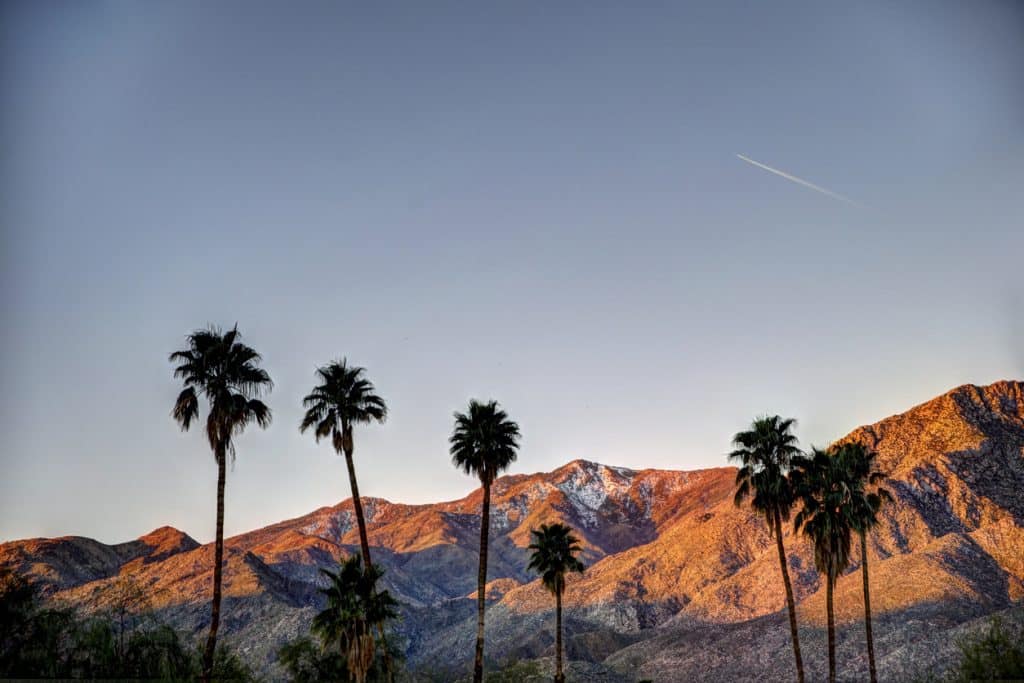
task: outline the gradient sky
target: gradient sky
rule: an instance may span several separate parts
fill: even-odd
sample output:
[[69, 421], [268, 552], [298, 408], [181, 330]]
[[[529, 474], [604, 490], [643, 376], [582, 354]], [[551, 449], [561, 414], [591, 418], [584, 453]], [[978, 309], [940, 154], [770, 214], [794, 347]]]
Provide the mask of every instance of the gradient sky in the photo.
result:
[[[475, 484], [451, 466], [446, 448], [453, 415], [470, 397], [495, 398], [520, 422], [525, 438], [513, 472], [545, 471], [577, 457], [630, 467], [693, 468], [722, 465], [731, 435], [762, 411], [797, 416], [802, 442], [820, 444], [963, 383], [1024, 377], [1024, 9], [1019, 2], [730, 3], [318, 3], [134, 2], [4, 3], [0, 46], [0, 266], [0, 539], [81, 533], [114, 543], [170, 523], [205, 541], [213, 538], [216, 467], [200, 430], [181, 435], [168, 413], [178, 390], [166, 358], [196, 326], [237, 324], [275, 380], [272, 428], [242, 435], [227, 491], [227, 532], [237, 533], [347, 498], [343, 460], [297, 431], [301, 396], [312, 386], [314, 366], [342, 355], [365, 367], [392, 409], [388, 424], [356, 432], [356, 459], [363, 494], [416, 503], [460, 497]], [[854, 207], [743, 162], [739, 153], [854, 199]]]

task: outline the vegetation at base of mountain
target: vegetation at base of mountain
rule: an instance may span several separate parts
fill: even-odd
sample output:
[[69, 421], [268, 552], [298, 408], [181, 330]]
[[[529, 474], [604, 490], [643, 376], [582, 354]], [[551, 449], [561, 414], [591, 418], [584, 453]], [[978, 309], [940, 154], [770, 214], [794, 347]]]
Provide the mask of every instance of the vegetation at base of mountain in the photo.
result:
[[283, 646], [278, 653], [279, 660], [295, 682], [352, 680], [360, 683], [392, 680], [394, 672], [394, 661], [401, 658], [402, 652], [396, 648], [394, 638], [387, 640], [384, 624], [397, 616], [397, 603], [387, 590], [377, 590], [377, 584], [383, 573], [376, 565], [364, 571], [361, 555], [353, 555], [341, 562], [337, 572], [321, 570], [329, 585], [320, 591], [327, 599], [326, 607], [312, 620], [311, 631], [318, 639], [318, 644], [306, 636]]
[[962, 639], [958, 644], [961, 652], [961, 659], [958, 665], [951, 671], [949, 680], [953, 683], [973, 681], [997, 681], [1024, 680], [1024, 626], [1004, 623], [998, 616], [991, 621], [988, 629], [976, 637]]
[[[485, 667], [484, 682], [489, 683], [519, 683], [529, 681], [551, 681], [551, 673], [546, 671], [542, 662], [534, 660], [521, 660], [513, 658], [503, 660], [485, 659]], [[422, 665], [407, 671], [403, 679], [416, 683], [471, 683], [473, 675], [470, 662], [463, 666], [447, 666], [434, 664]]]
[[541, 666], [538, 662], [530, 661], [525, 662], [517, 662], [509, 663], [497, 670], [487, 673], [485, 679], [486, 683], [523, 683], [529, 681], [544, 681], [549, 680], [542, 670]]
[[981, 681], [1024, 681], [1024, 623], [1019, 616], [1006, 620], [997, 615], [988, 620], [984, 628], [970, 635], [962, 636], [955, 641], [959, 654], [959, 659], [945, 671], [928, 668], [917, 673], [910, 679], [910, 683], [971, 683]]
[[[352, 676], [348, 668], [346, 658], [339, 652], [327, 649], [309, 637], [304, 637], [285, 645], [278, 651], [278, 661], [284, 668], [291, 680], [297, 683], [323, 683], [352, 680]], [[387, 681], [383, 650], [378, 650], [367, 674], [367, 681]], [[391, 638], [388, 644], [393, 668], [401, 659], [402, 651]], [[395, 668], [396, 678], [402, 673]]]
[[[187, 646], [173, 629], [157, 622], [151, 615], [128, 614], [121, 604], [114, 604], [113, 609], [89, 616], [81, 616], [71, 609], [49, 608], [43, 606], [36, 588], [22, 577], [7, 569], [0, 568], [0, 678], [143, 679], [168, 681], [196, 679], [202, 672], [202, 651]], [[256, 680], [239, 658], [221, 646], [215, 653], [212, 678], [222, 681], [248, 681]]]

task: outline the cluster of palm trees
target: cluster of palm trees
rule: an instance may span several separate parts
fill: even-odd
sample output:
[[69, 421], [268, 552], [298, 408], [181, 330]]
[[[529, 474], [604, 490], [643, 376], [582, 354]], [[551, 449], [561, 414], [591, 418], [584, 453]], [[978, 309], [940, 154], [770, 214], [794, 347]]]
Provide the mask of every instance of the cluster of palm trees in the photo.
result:
[[[299, 428], [302, 433], [312, 430], [316, 441], [329, 438], [335, 451], [345, 459], [360, 542], [360, 554], [342, 562], [338, 573], [328, 572], [327, 607], [315, 620], [312, 628], [327, 642], [339, 644], [349, 673], [363, 681], [376, 655], [377, 640], [370, 631], [375, 629], [381, 642], [387, 677], [393, 676], [383, 625], [394, 613], [395, 603], [386, 592], [375, 589], [381, 572], [373, 563], [353, 459], [355, 425], [386, 421], [388, 408], [361, 367], [349, 365], [344, 358], [316, 369], [317, 384], [302, 402], [305, 412]], [[211, 327], [188, 334], [186, 348], [170, 354], [175, 376], [184, 384], [171, 412], [183, 431], [199, 419], [200, 397], [207, 399], [206, 435], [218, 468], [216, 528], [211, 622], [203, 656], [202, 681], [211, 680], [220, 616], [223, 556], [224, 491], [227, 457], [236, 455], [232, 439], [253, 423], [265, 429], [271, 422], [271, 411], [261, 399], [274, 386], [268, 374], [260, 367], [261, 355], [242, 342], [237, 326], [226, 331]], [[479, 479], [483, 493], [478, 582], [478, 618], [474, 665], [474, 683], [483, 681], [484, 629], [491, 485], [517, 458], [520, 428], [495, 402], [470, 401], [467, 412], [456, 412], [449, 448], [454, 466]], [[580, 545], [566, 525], [553, 524], [534, 529], [530, 567], [540, 573], [543, 584], [556, 598], [556, 683], [563, 683], [561, 613], [567, 573], [584, 571], [577, 557]]]
[[756, 419], [748, 429], [735, 435], [729, 459], [739, 462], [736, 483], [735, 504], [742, 505], [749, 499], [751, 507], [765, 518], [770, 535], [775, 539], [786, 597], [797, 678], [802, 683], [804, 674], [794, 597], [783, 540], [783, 522], [788, 522], [792, 513], [794, 532], [800, 532], [812, 543], [815, 567], [825, 579], [829, 670], [829, 683], [836, 680], [835, 627], [833, 596], [836, 580], [849, 567], [853, 535], [859, 536], [865, 615], [865, 625], [870, 681], [876, 683], [877, 677], [871, 621], [867, 544], [867, 533], [879, 522], [878, 513], [883, 503], [892, 499], [890, 493], [879, 485], [886, 475], [876, 469], [876, 454], [864, 444], [849, 441], [826, 449], [812, 448], [807, 454], [800, 450], [793, 432], [794, 420], [771, 416]]
[[[869, 592], [867, 533], [878, 521], [877, 513], [890, 494], [878, 484], [885, 476], [875, 468], [875, 454], [863, 444], [853, 443], [802, 453], [793, 434], [794, 420], [775, 416], [756, 419], [748, 430], [736, 434], [729, 458], [739, 462], [735, 500], [737, 506], [749, 499], [753, 509], [762, 515], [776, 544], [785, 591], [798, 681], [804, 680], [794, 595], [783, 540], [783, 525], [793, 514], [794, 531], [801, 531], [813, 544], [816, 569], [825, 577], [828, 632], [829, 681], [836, 679], [833, 591], [837, 579], [849, 566], [854, 533], [860, 540], [868, 656], [872, 683], [876, 681]], [[392, 672], [382, 623], [393, 613], [393, 600], [375, 587], [379, 572], [373, 563], [354, 464], [354, 426], [387, 420], [387, 406], [361, 368], [342, 359], [317, 368], [315, 388], [301, 401], [306, 412], [298, 428], [304, 433], [311, 430], [317, 442], [329, 438], [335, 451], [345, 459], [361, 550], [358, 560], [344, 563], [325, 592], [335, 615], [356, 614], [348, 603], [354, 585], [363, 602], [360, 619], [322, 617], [313, 627], [342, 644], [351, 668], [366, 672], [375, 655], [376, 640], [369, 630], [376, 630], [383, 646], [386, 671]], [[237, 326], [226, 331], [211, 327], [188, 334], [186, 348], [170, 354], [175, 376], [184, 384], [171, 413], [183, 431], [199, 420], [200, 398], [207, 402], [206, 435], [218, 470], [215, 550], [210, 627], [203, 655], [203, 681], [212, 675], [220, 616], [223, 560], [224, 491], [227, 459], [235, 456], [234, 438], [253, 424], [265, 429], [271, 422], [271, 410], [261, 399], [274, 386], [256, 351], [242, 342]], [[480, 481], [482, 493], [474, 683], [483, 681], [485, 602], [492, 483], [517, 459], [521, 429], [495, 401], [471, 401], [466, 412], [455, 412], [449, 451], [454, 465]], [[561, 612], [566, 575], [584, 570], [577, 557], [581, 547], [568, 526], [552, 523], [533, 531], [530, 566], [556, 599], [556, 681], [563, 681]]]

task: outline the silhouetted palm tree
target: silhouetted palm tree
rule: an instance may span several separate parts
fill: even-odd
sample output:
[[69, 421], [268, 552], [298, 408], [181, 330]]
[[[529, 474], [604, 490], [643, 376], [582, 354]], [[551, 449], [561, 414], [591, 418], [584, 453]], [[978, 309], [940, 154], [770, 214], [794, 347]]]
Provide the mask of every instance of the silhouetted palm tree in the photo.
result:
[[796, 437], [791, 431], [795, 424], [795, 419], [783, 419], [777, 416], [755, 418], [749, 430], [737, 433], [733, 440], [734, 450], [728, 455], [729, 459], [741, 462], [736, 479], [735, 505], [741, 505], [749, 496], [753, 509], [764, 516], [770, 535], [775, 537], [787, 603], [792, 642], [798, 681], [804, 682], [804, 671], [800, 647], [794, 596], [788, 570], [782, 535], [782, 521], [788, 521], [795, 497], [788, 475], [793, 462], [801, 456]]
[[877, 454], [865, 445], [858, 443], [847, 443], [837, 448], [837, 456], [843, 459], [848, 472], [848, 477], [851, 487], [851, 528], [859, 535], [862, 563], [862, 573], [865, 614], [865, 625], [869, 664], [869, 674], [871, 683], [877, 683], [877, 675], [874, 650], [870, 598], [867, 544], [866, 539], [867, 533], [879, 523], [877, 514], [883, 503], [893, 501], [890, 492], [879, 485], [887, 476], [876, 469]]
[[351, 678], [358, 683], [363, 683], [372, 669], [376, 653], [377, 644], [371, 633], [372, 628], [379, 627], [387, 620], [397, 616], [397, 603], [386, 590], [377, 592], [376, 584], [381, 575], [380, 570], [372, 566], [364, 571], [360, 555], [353, 555], [341, 563], [337, 573], [321, 569], [321, 573], [329, 579], [328, 587], [320, 590], [327, 598], [327, 607], [314, 617], [311, 628], [321, 639], [325, 647], [337, 646]]
[[317, 443], [330, 435], [336, 453], [345, 455], [352, 498], [359, 534], [364, 567], [372, 566], [364, 513], [361, 503], [354, 466], [353, 454], [354, 450], [353, 429], [354, 424], [386, 421], [387, 409], [382, 398], [375, 394], [374, 385], [364, 377], [365, 368], [347, 365], [346, 358], [317, 369], [316, 374], [320, 382], [302, 401], [306, 411], [299, 428], [302, 433], [313, 427]]
[[259, 367], [262, 358], [255, 350], [241, 343], [237, 325], [225, 333], [216, 328], [196, 331], [187, 337], [188, 348], [170, 354], [169, 361], [175, 363], [174, 376], [183, 380], [184, 388], [175, 403], [171, 414], [185, 432], [199, 416], [199, 395], [204, 396], [208, 404], [206, 434], [218, 468], [214, 580], [210, 630], [204, 651], [202, 679], [208, 681], [212, 674], [220, 612], [223, 553], [224, 493], [227, 456], [235, 457], [233, 436], [241, 434], [247, 425], [254, 423], [265, 429], [271, 421], [271, 411], [258, 397], [272, 388], [272, 382], [266, 371]]
[[815, 566], [825, 577], [828, 639], [829, 682], [834, 683], [836, 678], [835, 643], [835, 626], [833, 598], [835, 584], [839, 575], [847, 568], [850, 559], [852, 518], [850, 471], [843, 459], [823, 450], [813, 448], [809, 457], [798, 462], [793, 473], [793, 483], [803, 505], [794, 520], [794, 530], [801, 530], [813, 542]]
[[564, 683], [562, 632], [562, 595], [564, 594], [566, 574], [571, 571], [582, 573], [585, 566], [575, 557], [581, 550], [578, 539], [572, 535], [572, 529], [565, 525], [556, 523], [551, 525], [543, 524], [536, 530], [532, 530], [533, 542], [527, 547], [533, 551], [528, 568], [538, 571], [541, 576], [543, 585], [556, 597], [556, 668], [555, 683]]
[[500, 472], [504, 471], [516, 459], [520, 432], [519, 427], [493, 400], [486, 403], [471, 400], [466, 414], [456, 412], [453, 432], [449, 440], [453, 464], [468, 474], [477, 476], [481, 483], [483, 494], [481, 518], [481, 532], [478, 584], [478, 614], [477, 635], [474, 666], [474, 683], [482, 683], [483, 672], [484, 625], [491, 485]]

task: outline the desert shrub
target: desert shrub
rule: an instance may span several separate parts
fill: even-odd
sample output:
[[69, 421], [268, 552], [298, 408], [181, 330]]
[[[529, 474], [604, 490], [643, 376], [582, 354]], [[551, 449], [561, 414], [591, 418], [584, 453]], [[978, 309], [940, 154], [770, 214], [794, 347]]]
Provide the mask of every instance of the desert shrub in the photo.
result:
[[1017, 625], [1007, 625], [999, 618], [995, 616], [990, 623], [988, 629], [974, 637], [962, 639], [958, 644], [961, 651], [961, 661], [950, 673], [950, 681], [985, 681], [1024, 680], [1024, 627]]
[[278, 653], [278, 660], [288, 673], [292, 681], [344, 681], [350, 678], [344, 658], [336, 651], [326, 651], [319, 645], [315, 643], [309, 638], [301, 638], [281, 647]]
[[524, 683], [530, 681], [546, 681], [551, 677], [543, 673], [540, 663], [533, 661], [508, 662], [502, 669], [485, 673], [485, 682], [490, 683]]

